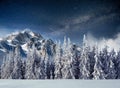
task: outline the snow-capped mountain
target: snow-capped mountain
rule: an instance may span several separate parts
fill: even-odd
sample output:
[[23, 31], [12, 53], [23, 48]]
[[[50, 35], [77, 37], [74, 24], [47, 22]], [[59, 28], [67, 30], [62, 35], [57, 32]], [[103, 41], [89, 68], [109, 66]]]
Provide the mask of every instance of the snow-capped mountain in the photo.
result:
[[34, 44], [37, 49], [38, 50], [40, 51], [43, 46], [45, 46], [47, 50], [48, 53], [51, 54], [49, 53], [53, 51], [50, 51], [50, 49], [54, 44], [54, 42], [50, 39], [47, 40], [45, 39], [38, 33], [33, 32], [29, 30], [24, 30], [22, 31], [13, 33], [8, 35], [7, 37], [3, 38], [0, 39], [0, 54], [2, 55], [1, 58], [2, 59], [4, 54], [9, 53], [11, 51], [15, 51], [16, 47], [17, 49], [19, 45], [20, 50], [19, 48], [20, 51], [19, 51], [23, 57], [26, 57], [27, 53], [32, 46], [33, 46]]

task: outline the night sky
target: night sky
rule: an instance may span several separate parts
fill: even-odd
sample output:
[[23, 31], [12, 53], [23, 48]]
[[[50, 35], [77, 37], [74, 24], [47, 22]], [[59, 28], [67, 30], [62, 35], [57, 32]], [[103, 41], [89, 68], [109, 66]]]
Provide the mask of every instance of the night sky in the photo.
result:
[[82, 40], [83, 36], [83, 34], [92, 34], [94, 37], [99, 38], [103, 37], [107, 38], [111, 38], [113, 37], [120, 32], [120, 1], [118, 0], [0, 0], [0, 36], [4, 37], [4, 35], [18, 30], [22, 30], [28, 28], [33, 31], [35, 32], [39, 32], [43, 37], [50, 38], [54, 40], [62, 40], [64, 36], [70, 37], [73, 42], [78, 42]]

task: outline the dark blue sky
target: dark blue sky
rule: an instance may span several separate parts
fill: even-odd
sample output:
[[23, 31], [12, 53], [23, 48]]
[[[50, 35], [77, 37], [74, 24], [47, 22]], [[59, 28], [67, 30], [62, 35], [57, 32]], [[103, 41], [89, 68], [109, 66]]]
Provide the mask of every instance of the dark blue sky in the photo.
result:
[[3, 36], [8, 33], [18, 30], [22, 30], [26, 28], [28, 28], [36, 32], [40, 33], [44, 36], [48, 38], [57, 39], [63, 39], [64, 36], [70, 37], [72, 41], [76, 42], [81, 41], [83, 34], [91, 33], [93, 35], [98, 38], [104, 37], [106, 38], [110, 38], [114, 36], [116, 34], [120, 32], [120, 4], [119, 0], [0, 0], [0, 36]]

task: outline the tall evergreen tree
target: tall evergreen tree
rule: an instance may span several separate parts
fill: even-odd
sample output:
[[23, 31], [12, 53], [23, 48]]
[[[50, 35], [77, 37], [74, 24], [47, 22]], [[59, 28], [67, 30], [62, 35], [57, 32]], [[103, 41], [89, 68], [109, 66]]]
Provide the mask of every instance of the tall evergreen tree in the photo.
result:
[[62, 50], [60, 40], [56, 45], [56, 54], [54, 58], [56, 59], [54, 60], [55, 66], [55, 73], [54, 71], [55, 75], [56, 80], [57, 79], [61, 79], [62, 77], [62, 71], [61, 73], [62, 65], [61, 61], [62, 55]]
[[20, 53], [20, 46], [18, 44], [15, 50], [15, 55], [13, 59], [14, 59], [14, 65], [12, 75], [12, 79], [22, 79], [23, 75], [22, 77], [22, 59]]
[[80, 79], [89, 79], [90, 75], [89, 68], [90, 66], [88, 54], [89, 52], [89, 48], [86, 37], [84, 34], [83, 42], [83, 46], [80, 59], [80, 66], [79, 64], [80, 70]]
[[63, 46], [63, 52], [62, 63], [63, 67], [61, 71], [62, 71], [62, 75], [63, 79], [73, 79], [74, 77], [72, 70], [72, 63], [71, 52], [70, 47], [71, 49], [71, 44], [69, 39], [68, 38], [68, 42], [65, 36]]
[[98, 51], [98, 47], [95, 47], [95, 57], [94, 55], [95, 60], [94, 71], [92, 74], [93, 74], [93, 79], [105, 79], [105, 75], [104, 72], [101, 67], [102, 64], [101, 63]]

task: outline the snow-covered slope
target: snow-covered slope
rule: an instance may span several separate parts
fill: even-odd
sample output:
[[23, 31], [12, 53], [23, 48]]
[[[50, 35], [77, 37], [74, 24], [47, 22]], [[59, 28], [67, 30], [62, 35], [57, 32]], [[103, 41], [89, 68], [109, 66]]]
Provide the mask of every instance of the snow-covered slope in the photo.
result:
[[120, 88], [120, 80], [96, 80], [98, 81], [94, 80], [86, 80], [88, 81], [82, 80], [0, 80], [0, 88], [57, 88], [55, 87], [60, 88]]

